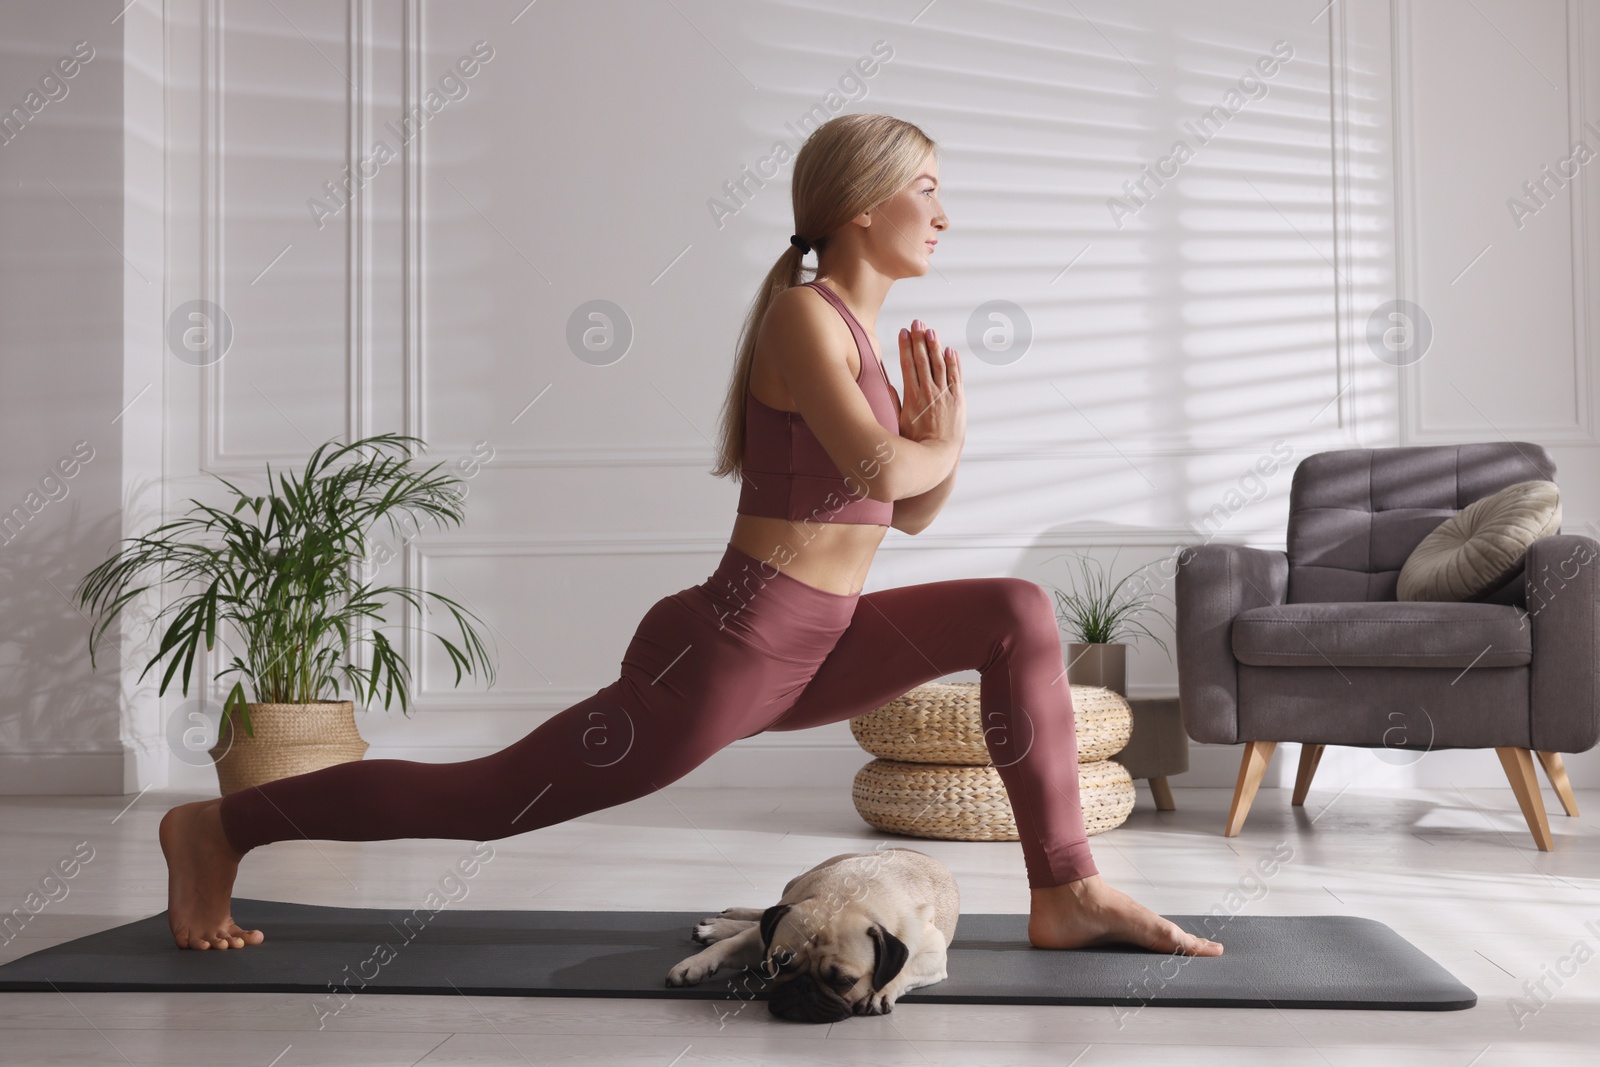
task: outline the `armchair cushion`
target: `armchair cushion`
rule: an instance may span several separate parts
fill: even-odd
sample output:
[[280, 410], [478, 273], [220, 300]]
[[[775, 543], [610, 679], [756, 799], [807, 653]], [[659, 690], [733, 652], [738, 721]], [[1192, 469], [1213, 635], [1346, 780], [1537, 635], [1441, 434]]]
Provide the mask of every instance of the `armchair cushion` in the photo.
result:
[[1471, 601], [1503, 587], [1522, 569], [1527, 549], [1535, 540], [1558, 532], [1562, 514], [1558, 487], [1552, 481], [1533, 480], [1516, 483], [1472, 503], [1434, 528], [1412, 551], [1399, 572], [1396, 597], [1402, 601]]
[[1232, 624], [1231, 645], [1236, 660], [1251, 666], [1488, 668], [1528, 665], [1532, 656], [1531, 629], [1524, 624], [1522, 611], [1507, 605], [1434, 601], [1396, 602], [1366, 602], [1357, 601], [1269, 605], [1240, 611]]

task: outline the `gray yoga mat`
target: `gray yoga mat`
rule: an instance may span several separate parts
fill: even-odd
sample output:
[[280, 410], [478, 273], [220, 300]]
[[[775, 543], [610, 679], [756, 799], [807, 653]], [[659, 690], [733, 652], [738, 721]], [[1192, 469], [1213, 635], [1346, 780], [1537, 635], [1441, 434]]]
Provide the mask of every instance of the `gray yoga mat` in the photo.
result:
[[[757, 971], [719, 972], [695, 987], [666, 987], [667, 970], [702, 947], [689, 936], [693, 925], [714, 910], [688, 912], [357, 909], [235, 898], [232, 912], [241, 925], [266, 931], [265, 943], [240, 950], [185, 951], [175, 948], [163, 913], [39, 951], [0, 967], [0, 991], [170, 991], [305, 992], [323, 1012], [334, 1012], [354, 993], [658, 998], [737, 1001], [766, 1000], [770, 986]], [[1121, 945], [1064, 951], [1034, 949], [1026, 939], [1026, 914], [961, 914], [944, 981], [903, 995], [897, 1003], [972, 1003], [1451, 1010], [1473, 1007], [1477, 994], [1382, 922], [1351, 916], [1167, 916], [1190, 932], [1216, 938], [1227, 948], [1221, 957], [1177, 957]]]

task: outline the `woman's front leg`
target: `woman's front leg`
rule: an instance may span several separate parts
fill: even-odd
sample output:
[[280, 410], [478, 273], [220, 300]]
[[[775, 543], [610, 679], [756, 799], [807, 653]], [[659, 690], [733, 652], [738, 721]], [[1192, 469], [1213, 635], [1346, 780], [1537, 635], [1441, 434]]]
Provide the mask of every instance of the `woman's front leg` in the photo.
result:
[[1040, 585], [1020, 578], [997, 577], [949, 580], [877, 591], [860, 597], [850, 623], [792, 706], [766, 729], [793, 730], [844, 720], [873, 710], [925, 682], [970, 668], [980, 672], [979, 698], [983, 735], [994, 767], [1004, 783], [1018, 829], [1030, 886], [1054, 886], [1096, 874], [1078, 798], [1077, 747], [1072, 705], [1051, 598]]
[[1188, 934], [1101, 880], [1089, 850], [1078, 794], [1077, 746], [1071, 698], [1052, 600], [1044, 587], [1021, 578], [954, 579], [862, 594], [850, 624], [793, 705], [766, 729], [798, 730], [864, 715], [926, 682], [970, 668], [980, 671], [980, 711], [990, 756], [1007, 789], [1022, 844], [1031, 894], [1030, 941], [1038, 947], [1073, 948], [1112, 940], [1159, 950], [1217, 955], [1222, 946]]

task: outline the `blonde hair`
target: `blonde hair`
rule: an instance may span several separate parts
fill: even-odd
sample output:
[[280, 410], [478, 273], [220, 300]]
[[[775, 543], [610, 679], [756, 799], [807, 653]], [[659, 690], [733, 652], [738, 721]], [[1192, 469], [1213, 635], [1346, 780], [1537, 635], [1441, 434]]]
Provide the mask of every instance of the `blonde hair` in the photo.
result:
[[[814, 130], [797, 153], [790, 185], [795, 222], [794, 231], [820, 253], [827, 248], [831, 235], [854, 217], [877, 206], [911, 182], [935, 144], [914, 124], [882, 114], [849, 114], [835, 117]], [[802, 283], [803, 251], [791, 242], [762, 281], [742, 327], [737, 345], [734, 371], [722, 412], [718, 461], [711, 471], [714, 476], [742, 475], [746, 406], [745, 402], [759, 327], [776, 294]]]

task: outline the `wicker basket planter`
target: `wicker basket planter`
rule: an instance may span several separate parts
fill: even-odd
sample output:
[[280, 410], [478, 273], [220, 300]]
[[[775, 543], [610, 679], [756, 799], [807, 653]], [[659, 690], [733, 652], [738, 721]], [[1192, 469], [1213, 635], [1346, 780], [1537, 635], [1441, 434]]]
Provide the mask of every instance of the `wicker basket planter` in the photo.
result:
[[[979, 841], [1015, 841], [1019, 836], [1003, 780], [992, 765], [981, 727], [980, 682], [927, 682], [878, 709], [850, 720], [852, 733], [865, 750], [877, 757], [857, 771], [851, 795], [860, 817], [879, 830], [935, 839]], [[1087, 834], [1094, 835], [1121, 825], [1134, 807], [1135, 791], [1129, 772], [1109, 757], [1126, 747], [1132, 732], [1132, 713], [1127, 701], [1113, 690], [1097, 686], [1073, 685], [1071, 691], [1078, 745], [1079, 794]]]
[[358, 734], [351, 701], [320, 701], [308, 704], [248, 704], [254, 736], [234, 727], [237, 715], [229, 716], [210, 752], [217, 770], [221, 793], [225, 795], [260, 784], [362, 758], [369, 745]]

